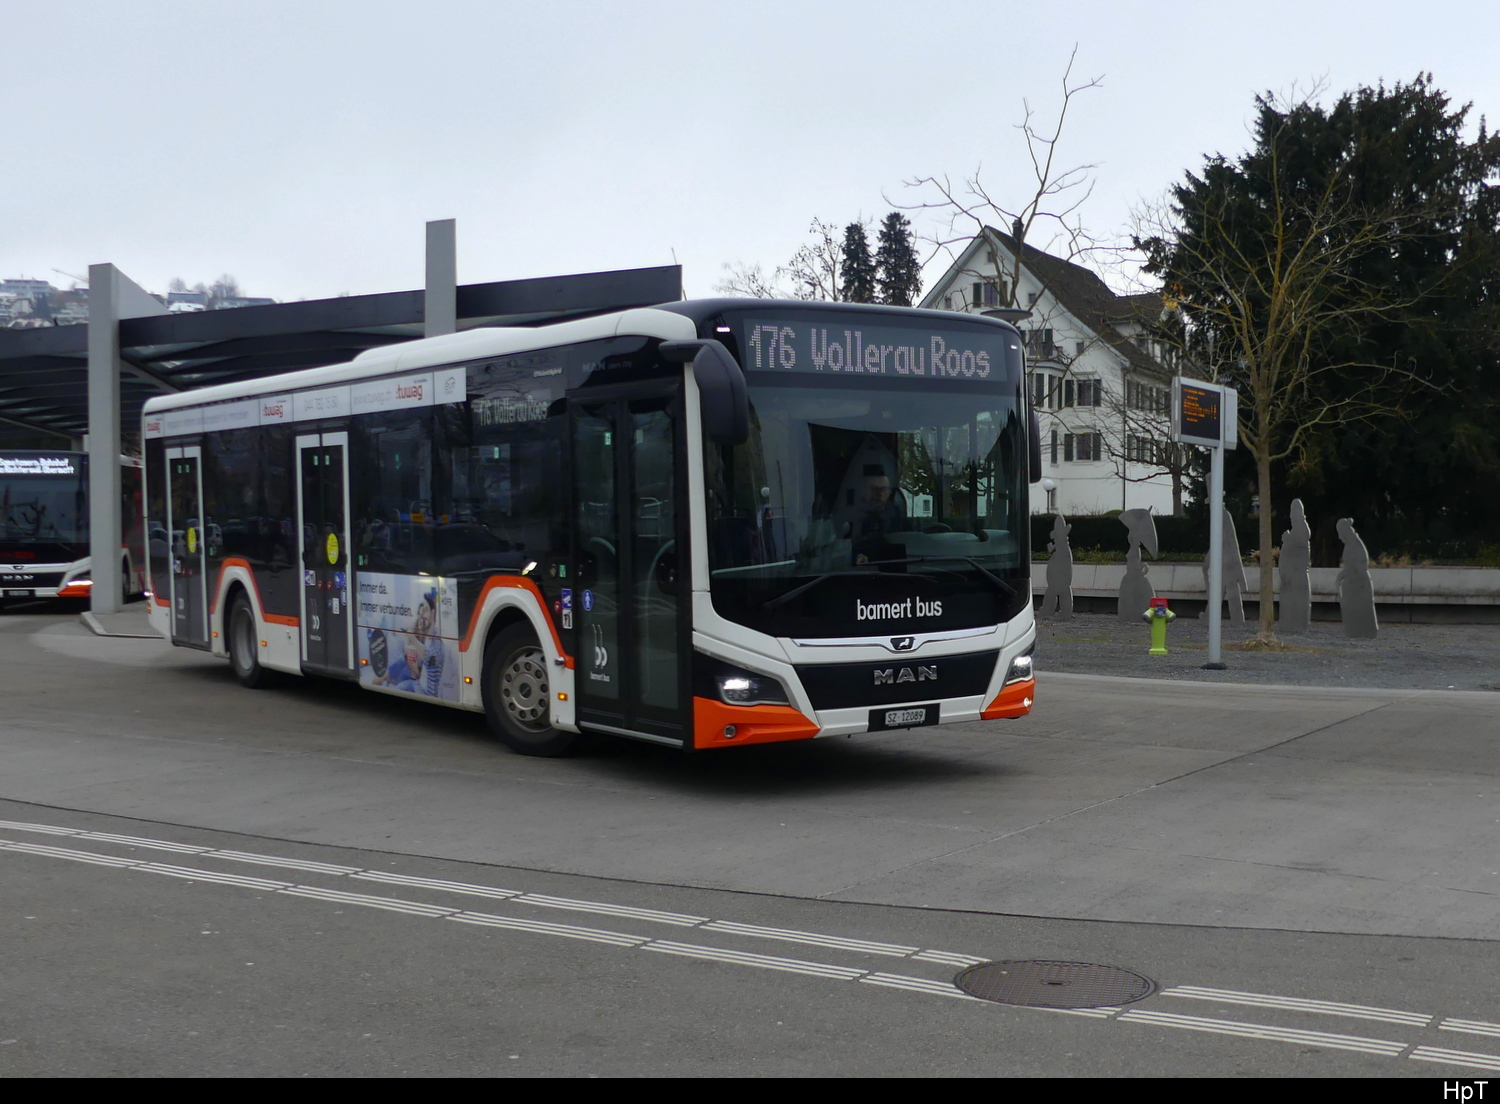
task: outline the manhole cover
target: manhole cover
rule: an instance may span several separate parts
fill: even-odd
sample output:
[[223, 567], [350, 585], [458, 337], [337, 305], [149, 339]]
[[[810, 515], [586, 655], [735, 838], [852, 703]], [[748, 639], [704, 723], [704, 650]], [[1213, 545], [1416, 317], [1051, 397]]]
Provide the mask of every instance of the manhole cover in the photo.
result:
[[1155, 991], [1156, 984], [1144, 976], [1119, 968], [1089, 963], [1033, 960], [1015, 960], [985, 963], [965, 970], [954, 980], [957, 986], [974, 997], [1005, 1004], [1032, 1007], [1072, 1009], [1122, 1005], [1142, 999]]

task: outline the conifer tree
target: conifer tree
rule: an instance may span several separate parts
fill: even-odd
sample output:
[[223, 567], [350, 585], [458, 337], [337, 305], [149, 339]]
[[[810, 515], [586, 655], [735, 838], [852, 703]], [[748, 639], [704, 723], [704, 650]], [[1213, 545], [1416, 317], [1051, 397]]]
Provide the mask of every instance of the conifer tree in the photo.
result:
[[846, 227], [842, 251], [842, 301], [857, 303], [874, 303], [878, 301], [878, 291], [876, 266], [871, 254], [864, 223], [856, 221]]
[[892, 211], [883, 219], [879, 233], [876, 260], [881, 302], [889, 305], [910, 306], [916, 301], [920, 290], [920, 268], [909, 220], [898, 211]]

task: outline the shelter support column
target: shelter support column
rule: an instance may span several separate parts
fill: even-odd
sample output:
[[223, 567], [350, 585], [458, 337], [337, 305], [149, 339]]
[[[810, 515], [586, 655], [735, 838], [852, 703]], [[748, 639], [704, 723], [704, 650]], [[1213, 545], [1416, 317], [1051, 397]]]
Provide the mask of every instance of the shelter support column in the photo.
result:
[[91, 571], [91, 610], [96, 614], [119, 612], [123, 580], [121, 557], [122, 516], [120, 375], [122, 366], [119, 323], [122, 319], [167, 313], [164, 306], [110, 264], [94, 264], [89, 269], [88, 386], [89, 439], [89, 512]]
[[456, 271], [456, 224], [454, 219], [430, 221], [426, 223], [426, 271], [424, 325], [424, 337], [432, 337], [456, 332], [457, 296]]

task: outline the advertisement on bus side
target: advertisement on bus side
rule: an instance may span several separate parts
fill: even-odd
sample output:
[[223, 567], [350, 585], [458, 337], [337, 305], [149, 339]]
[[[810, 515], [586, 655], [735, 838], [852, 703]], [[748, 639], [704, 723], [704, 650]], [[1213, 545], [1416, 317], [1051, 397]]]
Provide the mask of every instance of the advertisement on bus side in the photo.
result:
[[361, 684], [376, 688], [386, 687], [449, 701], [459, 700], [457, 589], [456, 581], [437, 577], [360, 572], [357, 577], [357, 631]]

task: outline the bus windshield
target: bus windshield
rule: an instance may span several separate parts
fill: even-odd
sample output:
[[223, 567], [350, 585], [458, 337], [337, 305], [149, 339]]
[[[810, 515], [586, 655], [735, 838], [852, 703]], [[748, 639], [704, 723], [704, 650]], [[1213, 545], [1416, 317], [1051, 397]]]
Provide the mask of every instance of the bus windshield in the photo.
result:
[[[831, 348], [822, 345], [823, 371], [797, 371], [819, 347], [817, 329], [785, 358], [776, 349], [778, 372], [755, 371], [757, 324], [764, 370], [772, 326], [750, 322], [739, 341], [751, 405], [749, 440], [733, 449], [710, 446], [707, 484], [711, 597], [721, 616], [772, 635], [799, 638], [855, 637], [936, 632], [998, 624], [1014, 616], [1030, 601], [1025, 436], [1018, 353], [1010, 356], [1005, 331], [965, 332], [906, 344], [909, 353], [961, 349], [990, 371], [933, 378], [925, 355], [914, 356], [911, 371], [827, 372]], [[849, 329], [846, 315], [835, 332], [852, 360], [867, 337], [886, 350], [887, 369], [893, 368], [899, 337]], [[801, 336], [796, 327], [778, 326], [777, 340], [787, 346]], [[876, 367], [879, 351], [865, 362]]]
[[0, 457], [0, 525], [0, 545], [54, 545], [74, 546], [88, 543], [87, 477], [80, 457], [28, 454]]

